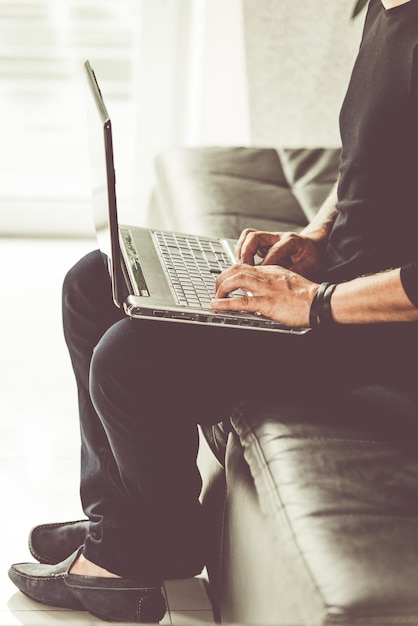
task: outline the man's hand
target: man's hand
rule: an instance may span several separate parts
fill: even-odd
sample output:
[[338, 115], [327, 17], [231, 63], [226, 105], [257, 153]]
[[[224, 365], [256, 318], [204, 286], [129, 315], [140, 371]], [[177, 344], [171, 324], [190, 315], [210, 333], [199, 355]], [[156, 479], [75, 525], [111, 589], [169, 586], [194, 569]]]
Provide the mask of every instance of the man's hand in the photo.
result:
[[[238, 264], [224, 271], [216, 280], [215, 297], [211, 304], [212, 309], [227, 311], [238, 311], [257, 312], [279, 322], [295, 327], [305, 327], [309, 325], [309, 312], [313, 298], [319, 285], [285, 268], [270, 265], [254, 266], [246, 264]], [[228, 297], [228, 295], [239, 288], [252, 295]]]
[[303, 276], [313, 277], [320, 267], [319, 244], [309, 237], [292, 232], [269, 232], [252, 229], [246, 229], [242, 233], [238, 241], [235, 252], [237, 259], [242, 263], [254, 266], [256, 254], [263, 259], [261, 265], [280, 265]]

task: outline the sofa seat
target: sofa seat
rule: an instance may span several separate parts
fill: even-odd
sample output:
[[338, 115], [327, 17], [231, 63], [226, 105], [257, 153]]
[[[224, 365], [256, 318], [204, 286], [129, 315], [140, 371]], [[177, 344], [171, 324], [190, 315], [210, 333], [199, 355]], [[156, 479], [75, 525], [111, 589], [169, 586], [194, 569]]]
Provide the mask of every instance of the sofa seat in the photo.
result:
[[341, 400], [343, 408], [334, 406], [319, 412], [292, 406], [242, 404], [231, 417], [233, 431], [228, 442], [225, 465], [227, 478], [226, 491], [225, 526], [229, 530], [223, 538], [222, 585], [220, 601], [223, 620], [284, 624], [418, 624], [418, 618], [418, 405], [393, 391], [376, 387], [360, 390]]

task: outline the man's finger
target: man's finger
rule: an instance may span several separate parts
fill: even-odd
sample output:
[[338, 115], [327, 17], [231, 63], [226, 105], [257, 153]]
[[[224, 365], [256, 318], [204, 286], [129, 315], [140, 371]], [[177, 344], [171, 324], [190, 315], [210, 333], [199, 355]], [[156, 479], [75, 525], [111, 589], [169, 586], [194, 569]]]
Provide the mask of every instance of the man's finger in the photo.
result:
[[260, 298], [253, 296], [244, 295], [230, 298], [215, 298], [212, 300], [210, 305], [212, 309], [227, 311], [238, 311], [259, 312], [260, 306]]
[[236, 245], [235, 250], [235, 255], [237, 259], [241, 259], [241, 257], [242, 247], [249, 233], [255, 232], [255, 229], [251, 229], [247, 228], [241, 233]]
[[241, 262], [250, 265], [254, 265], [254, 258], [259, 251], [261, 252], [261, 256], [264, 256], [277, 239], [275, 235], [261, 231], [253, 231], [248, 233], [241, 246], [240, 257]]
[[239, 289], [250, 292], [255, 291], [259, 286], [260, 279], [256, 267], [245, 265], [237, 265], [224, 271], [217, 279], [215, 285], [215, 298], [223, 298], [229, 294]]
[[291, 255], [295, 253], [295, 240], [289, 239], [285, 239], [279, 241], [272, 246], [267, 253], [261, 265], [288, 265]]

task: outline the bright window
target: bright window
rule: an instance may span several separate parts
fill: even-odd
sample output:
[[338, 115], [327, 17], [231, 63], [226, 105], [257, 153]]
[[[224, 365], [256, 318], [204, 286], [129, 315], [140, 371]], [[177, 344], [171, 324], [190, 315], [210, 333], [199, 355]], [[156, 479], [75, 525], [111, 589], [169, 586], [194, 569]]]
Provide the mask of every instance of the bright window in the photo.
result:
[[[118, 130], [118, 142], [123, 142], [125, 159], [131, 163], [129, 156], [133, 138], [131, 122], [140, 24], [140, 0], [0, 0], [0, 135], [2, 148], [0, 154], [0, 228], [3, 233], [24, 232], [45, 234], [56, 230], [70, 233], [89, 228], [88, 205], [90, 201], [87, 143], [84, 112], [82, 66], [84, 59], [90, 59], [100, 79], [107, 104]], [[122, 191], [128, 193], [130, 168], [122, 167], [127, 178], [119, 180]]]

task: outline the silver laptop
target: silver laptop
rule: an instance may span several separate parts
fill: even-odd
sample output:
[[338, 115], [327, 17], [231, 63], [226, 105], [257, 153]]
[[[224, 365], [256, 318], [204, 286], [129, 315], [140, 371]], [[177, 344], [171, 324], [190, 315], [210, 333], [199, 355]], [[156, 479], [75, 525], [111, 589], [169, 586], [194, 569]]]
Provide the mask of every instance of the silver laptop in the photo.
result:
[[112, 284], [113, 298], [116, 305], [123, 308], [126, 314], [133, 318], [146, 318], [164, 321], [229, 327], [300, 334], [306, 333], [310, 329], [290, 328], [258, 314], [242, 312], [216, 312], [210, 308], [216, 277], [219, 273], [235, 262], [234, 251], [235, 241], [170, 232], [119, 224], [118, 220], [111, 122], [94, 71], [87, 60], [84, 65], [89, 90], [92, 94], [88, 98], [88, 119], [91, 159], [94, 220], [99, 247], [106, 256]]

